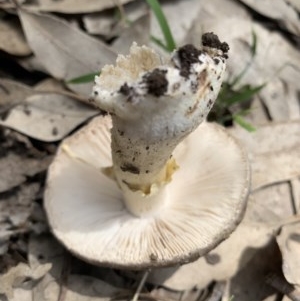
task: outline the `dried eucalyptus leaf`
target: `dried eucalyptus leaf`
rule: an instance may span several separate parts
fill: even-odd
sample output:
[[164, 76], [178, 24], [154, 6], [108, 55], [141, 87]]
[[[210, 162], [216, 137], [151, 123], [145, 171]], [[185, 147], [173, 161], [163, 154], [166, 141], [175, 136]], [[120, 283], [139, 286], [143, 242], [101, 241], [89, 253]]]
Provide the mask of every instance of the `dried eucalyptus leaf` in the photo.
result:
[[288, 282], [294, 285], [300, 286], [300, 222], [292, 224], [283, 226], [280, 233], [276, 239], [283, 257], [283, 266], [282, 264], [283, 272], [285, 277]]
[[283, 151], [279, 152], [272, 152], [261, 155], [255, 156], [252, 161], [252, 190], [255, 190], [265, 186], [293, 179], [300, 176], [300, 161], [299, 150], [300, 144], [294, 148], [287, 149]]
[[255, 132], [248, 132], [238, 127], [229, 129], [229, 132], [239, 140], [246, 148], [250, 152], [257, 155], [262, 154], [273, 152], [280, 152], [300, 145], [300, 120], [295, 120], [293, 121], [276, 123], [274, 122], [267, 124], [258, 126]]
[[47, 168], [51, 161], [51, 156], [46, 156], [43, 158], [31, 158], [19, 155], [13, 153], [9, 153], [0, 159], [0, 171], [1, 169], [0, 178], [0, 193], [8, 190], [19, 185], [25, 181], [27, 176], [32, 176], [47, 169]]
[[284, 24], [287, 29], [295, 35], [299, 36], [300, 32], [300, 24], [298, 15], [294, 8], [285, 1], [283, 0], [269, 0], [265, 1], [247, 0], [239, 0], [250, 7], [254, 10], [263, 15], [272, 19], [278, 20], [282, 24]]
[[[106, 64], [114, 62], [116, 58], [116, 54], [103, 43], [89, 36], [82, 31], [72, 26], [65, 21], [57, 17], [47, 14], [42, 14], [22, 9], [20, 9], [19, 14], [23, 28], [29, 44], [37, 58], [47, 71], [54, 77], [58, 79], [68, 80], [86, 74], [96, 72], [102, 68]], [[68, 85], [72, 90], [87, 95], [91, 94], [92, 83], [77, 85]]]
[[6, 106], [11, 106], [15, 104], [17, 104], [23, 101], [27, 97], [34, 94], [33, 90], [30, 87], [15, 81], [4, 79], [0, 79], [0, 114], [3, 113], [6, 108]]
[[16, 22], [10, 20], [6, 20], [0, 19], [0, 50], [2, 50], [10, 54], [20, 56], [24, 56], [28, 55], [32, 52], [31, 51], [20, 28]]
[[79, 0], [59, 0], [61, 1], [53, 0], [39, 0], [34, 2], [38, 4], [29, 4], [25, 6], [33, 8], [43, 11], [76, 14], [85, 13], [90, 13], [104, 10], [105, 9], [116, 7], [116, 3], [119, 3], [121, 5], [129, 2], [134, 0], [120, 0], [116, 2], [109, 0], [103, 0], [99, 1], [91, 0], [87, 0], [83, 1]]
[[57, 93], [41, 94], [36, 94], [27, 98], [25, 102], [13, 108], [8, 115], [5, 120], [0, 121], [0, 125], [6, 126], [16, 130], [24, 134], [39, 140], [48, 142], [60, 140], [77, 126], [98, 113], [98, 111], [71, 98]]
[[135, 42], [139, 45], [148, 45], [150, 40], [150, 34], [149, 30], [150, 26], [150, 16], [151, 15], [148, 14], [144, 15], [134, 22], [128, 28], [123, 31], [118, 39], [116, 39], [112, 45], [112, 49], [117, 53], [124, 54], [128, 54], [131, 46], [133, 42]]

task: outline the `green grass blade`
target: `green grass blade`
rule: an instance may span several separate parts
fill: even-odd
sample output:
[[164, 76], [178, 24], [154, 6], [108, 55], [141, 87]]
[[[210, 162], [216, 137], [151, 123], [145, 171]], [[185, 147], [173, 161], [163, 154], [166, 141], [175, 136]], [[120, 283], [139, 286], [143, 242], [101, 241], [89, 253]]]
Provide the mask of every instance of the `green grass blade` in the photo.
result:
[[229, 98], [225, 100], [227, 107], [236, 103], [240, 103], [250, 99], [261, 90], [265, 87], [266, 83], [255, 87], [252, 87], [246, 86], [234, 93], [234, 95]]
[[154, 13], [157, 19], [165, 39], [167, 48], [170, 52], [174, 50], [176, 48], [176, 44], [175, 42], [169, 26], [166, 18], [164, 14], [158, 1], [156, 0], [146, 0], [148, 4]]
[[233, 120], [238, 124], [245, 129], [250, 132], [254, 132], [256, 130], [255, 127], [254, 127], [249, 123], [244, 120], [243, 117], [237, 114], [238, 115], [233, 115]]
[[150, 37], [153, 42], [155, 43], [160, 47], [166, 50], [167, 51], [169, 51], [167, 46], [161, 41], [162, 40], [156, 37], [151, 35]]
[[81, 84], [86, 83], [93, 82], [96, 75], [99, 75], [100, 72], [96, 72], [98, 73], [93, 73], [85, 74], [81, 76], [74, 78], [71, 79], [66, 82], [69, 84]]
[[252, 58], [256, 55], [257, 45], [257, 36], [254, 30], [252, 28], [252, 39], [251, 52]]

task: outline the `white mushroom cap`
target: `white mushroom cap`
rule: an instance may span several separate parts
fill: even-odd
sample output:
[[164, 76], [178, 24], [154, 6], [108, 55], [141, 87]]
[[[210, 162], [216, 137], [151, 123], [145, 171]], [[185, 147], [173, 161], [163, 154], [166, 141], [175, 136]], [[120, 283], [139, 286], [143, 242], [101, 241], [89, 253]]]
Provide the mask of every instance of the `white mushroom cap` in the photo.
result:
[[[173, 175], [172, 181], [165, 185], [162, 195], [166, 200], [148, 215], [140, 217], [133, 216], [125, 207], [121, 190], [116, 182], [102, 171], [112, 165], [110, 133], [111, 121], [110, 116], [95, 118], [91, 123], [71, 137], [66, 139], [60, 148], [49, 171], [45, 196], [45, 206], [50, 224], [55, 235], [70, 251], [87, 261], [100, 265], [123, 268], [138, 269], [157, 266], [164, 266], [191, 261], [206, 253], [230, 235], [242, 218], [250, 183], [250, 174], [247, 156], [238, 143], [220, 126], [205, 122], [176, 147], [173, 156], [180, 167]], [[148, 201], [146, 196], [144, 202]]]

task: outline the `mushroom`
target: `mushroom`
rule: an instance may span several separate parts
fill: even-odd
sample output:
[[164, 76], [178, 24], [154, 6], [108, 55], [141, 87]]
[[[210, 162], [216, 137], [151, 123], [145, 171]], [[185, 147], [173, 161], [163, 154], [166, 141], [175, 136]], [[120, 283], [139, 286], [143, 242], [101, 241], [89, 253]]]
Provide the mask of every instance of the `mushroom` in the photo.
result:
[[100, 75], [95, 78], [92, 101], [95, 106], [110, 114], [94, 118], [87, 126], [63, 141], [49, 170], [45, 195], [45, 206], [51, 228], [56, 237], [74, 254], [87, 261], [98, 265], [122, 268], [137, 269], [167, 266], [189, 262], [205, 254], [229, 236], [242, 219], [249, 189], [250, 173], [247, 155], [241, 146], [219, 125], [204, 121], [220, 90], [225, 69], [228, 47], [227, 43], [221, 43], [215, 34], [203, 34], [201, 51], [191, 45], [186, 45], [174, 51], [169, 61], [162, 63], [160, 56], [148, 47], [133, 45], [128, 56], [118, 56], [116, 66], [108, 65], [103, 68]]

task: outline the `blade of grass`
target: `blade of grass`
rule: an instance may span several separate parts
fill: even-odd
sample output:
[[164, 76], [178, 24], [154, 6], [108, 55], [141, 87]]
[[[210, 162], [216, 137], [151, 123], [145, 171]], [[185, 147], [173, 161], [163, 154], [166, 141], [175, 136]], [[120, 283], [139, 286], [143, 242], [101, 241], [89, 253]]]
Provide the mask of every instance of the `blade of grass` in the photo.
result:
[[234, 95], [227, 99], [225, 101], [228, 106], [232, 105], [236, 103], [240, 103], [250, 99], [257, 93], [262, 89], [264, 88], [266, 84], [264, 84], [254, 87], [247, 87], [240, 90], [235, 93]]
[[167, 51], [169, 51], [168, 47], [161, 41], [162, 40], [156, 37], [151, 35], [150, 37], [152, 41], [162, 48], [166, 50]]
[[243, 117], [237, 114], [235, 115], [233, 115], [233, 120], [238, 124], [245, 129], [250, 132], [254, 132], [256, 130], [255, 127], [254, 127], [249, 123], [244, 120]]
[[81, 84], [86, 83], [93, 82], [96, 75], [99, 75], [99, 72], [95, 73], [93, 73], [85, 74], [81, 76], [74, 78], [71, 79], [67, 81], [67, 83], [72, 84]]
[[176, 47], [176, 45], [172, 34], [166, 18], [164, 14], [158, 1], [156, 0], [146, 0], [146, 1], [154, 13], [157, 19], [165, 39], [167, 48], [170, 52], [174, 50]]

